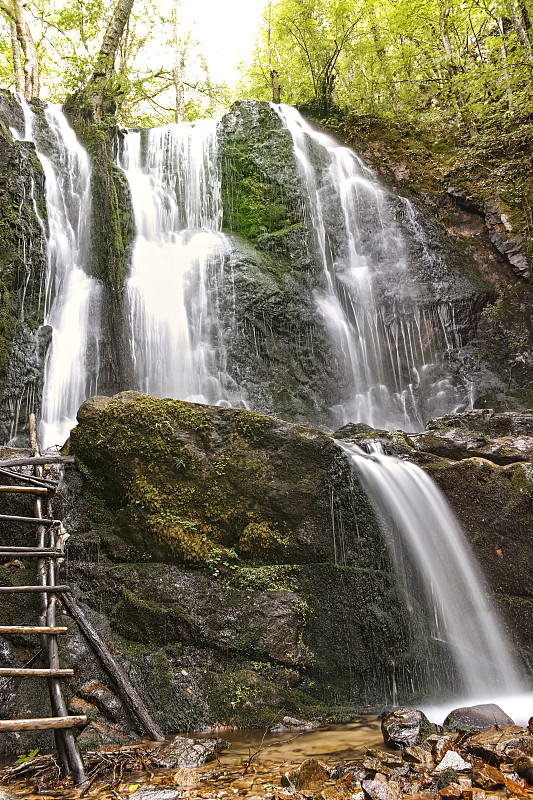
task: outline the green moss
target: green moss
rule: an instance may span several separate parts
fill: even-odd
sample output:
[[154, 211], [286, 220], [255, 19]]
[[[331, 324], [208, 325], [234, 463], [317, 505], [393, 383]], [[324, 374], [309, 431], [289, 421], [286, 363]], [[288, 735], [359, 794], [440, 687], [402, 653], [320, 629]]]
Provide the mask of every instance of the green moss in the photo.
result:
[[256, 443], [261, 441], [265, 432], [274, 425], [272, 418], [262, 415], [247, 411], [237, 411], [234, 416], [234, 421], [235, 427], [240, 436], [252, 443]]
[[238, 549], [241, 554], [245, 559], [253, 560], [255, 563], [259, 563], [263, 560], [269, 561], [274, 557], [282, 553], [287, 543], [287, 537], [282, 537], [275, 527], [264, 522], [260, 523], [251, 523], [247, 525], [239, 539]]
[[[248, 525], [253, 523], [262, 526], [256, 532], [265, 535], [272, 520], [267, 519], [242, 496], [242, 486], [249, 494], [272, 481], [265, 454], [254, 450], [252, 445], [261, 439], [273, 424], [270, 418], [244, 411], [229, 411], [223, 414], [234, 431], [229, 445], [218, 459], [208, 460], [204, 455], [211, 450], [214, 427], [206, 411], [200, 406], [133, 393], [120, 395], [100, 408], [80, 412], [82, 424], [72, 432], [70, 446], [89, 478], [92, 491], [101, 497], [115, 511], [117, 527], [123, 524], [130, 530], [134, 509], [149, 538], [153, 539], [174, 560], [192, 566], [210, 566], [216, 559], [214, 553], [235, 546]], [[272, 533], [267, 550], [272, 557], [275, 539], [278, 549], [283, 537]], [[253, 529], [249, 529], [244, 547], [249, 557], [252, 549]], [[136, 546], [145, 548], [139, 540]]]

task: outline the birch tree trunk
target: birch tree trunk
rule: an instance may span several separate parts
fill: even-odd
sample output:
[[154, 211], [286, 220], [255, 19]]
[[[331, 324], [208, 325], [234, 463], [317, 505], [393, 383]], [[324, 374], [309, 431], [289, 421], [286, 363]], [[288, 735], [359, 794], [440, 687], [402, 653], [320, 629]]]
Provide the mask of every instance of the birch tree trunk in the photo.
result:
[[22, 65], [20, 50], [15, 21], [10, 16], [9, 20], [12, 48], [13, 65], [15, 84], [15, 88], [17, 92], [24, 94], [24, 75]]
[[94, 118], [99, 121], [102, 117], [104, 102], [109, 85], [115, 70], [115, 58], [135, 0], [118, 0], [107, 28], [97, 60], [94, 72], [89, 82], [88, 90], [92, 100]]
[[[26, 100], [39, 98], [40, 89], [39, 70], [39, 61], [37, 52], [30, 29], [24, 17], [24, 3], [20, 0], [0, 0], [0, 8], [6, 15], [10, 21], [11, 35], [13, 46], [13, 59], [15, 78], [15, 84], [18, 91], [21, 86], [20, 54], [19, 45], [24, 57], [23, 73], [24, 77], [24, 95]], [[17, 40], [17, 47], [14, 41], [14, 32]]]

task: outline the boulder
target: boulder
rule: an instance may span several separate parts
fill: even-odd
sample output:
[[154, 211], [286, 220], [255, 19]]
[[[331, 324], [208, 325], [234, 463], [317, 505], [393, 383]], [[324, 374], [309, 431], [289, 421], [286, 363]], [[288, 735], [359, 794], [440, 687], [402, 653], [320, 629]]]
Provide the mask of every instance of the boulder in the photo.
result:
[[322, 787], [329, 778], [329, 773], [325, 765], [315, 759], [311, 758], [305, 761], [295, 770], [286, 773], [282, 778], [282, 785], [291, 787], [292, 786], [298, 791], [312, 791], [317, 790]]
[[529, 784], [533, 785], [533, 756], [523, 756], [514, 760], [514, 768], [516, 773], [523, 778], [527, 780]]
[[449, 713], [444, 722], [444, 727], [452, 731], [484, 731], [495, 726], [505, 726], [514, 725], [514, 721], [496, 704], [480, 704], [467, 707], [461, 707], [453, 710]]
[[426, 735], [431, 731], [431, 725], [422, 711], [409, 708], [398, 708], [388, 715], [382, 720], [381, 727], [385, 745], [392, 748], [401, 748], [413, 745], [419, 745], [423, 738], [423, 728]]
[[217, 750], [220, 746], [220, 742], [215, 739], [200, 741], [181, 736], [176, 736], [172, 741], [152, 751], [161, 766], [173, 769], [177, 769], [182, 767], [193, 768], [197, 768], [202, 766], [207, 762], [216, 758]]
[[402, 793], [397, 783], [391, 781], [387, 783], [377, 780], [362, 781], [362, 789], [366, 798], [370, 800], [400, 800], [402, 797]]

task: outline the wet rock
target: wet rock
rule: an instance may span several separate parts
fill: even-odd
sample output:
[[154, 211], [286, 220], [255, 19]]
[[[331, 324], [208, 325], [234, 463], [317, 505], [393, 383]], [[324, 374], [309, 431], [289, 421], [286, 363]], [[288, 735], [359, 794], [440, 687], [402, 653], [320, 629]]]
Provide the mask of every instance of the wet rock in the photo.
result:
[[474, 770], [473, 775], [473, 783], [478, 786], [486, 790], [488, 790], [503, 787], [505, 784], [505, 779], [503, 773], [498, 769], [487, 764], [483, 764], [479, 769]]
[[517, 774], [528, 781], [533, 787], [533, 757], [529, 756], [524, 756], [519, 758], [515, 759], [514, 764], [514, 768]]
[[362, 800], [364, 795], [359, 782], [353, 772], [349, 772], [337, 780], [334, 785], [323, 789], [315, 795], [314, 800], [356, 800]]
[[176, 800], [182, 796], [182, 792], [176, 788], [162, 788], [157, 786], [143, 785], [129, 795], [129, 800]]
[[458, 752], [454, 750], [448, 750], [442, 760], [435, 769], [435, 773], [441, 773], [448, 769], [452, 769], [458, 772], [465, 771], [471, 769], [471, 764], [464, 760]]
[[403, 764], [402, 754], [398, 753], [391, 753], [375, 748], [367, 748], [367, 755], [378, 760], [389, 767], [401, 767]]
[[177, 769], [182, 767], [197, 768], [212, 760], [216, 757], [217, 747], [221, 744], [214, 739], [210, 740], [200, 741], [181, 736], [176, 736], [171, 742], [163, 746], [152, 751], [161, 765], [168, 768]]
[[414, 745], [410, 745], [403, 750], [402, 754], [405, 761], [417, 764], [427, 763], [432, 760], [432, 756], [431, 751], [423, 747]]
[[93, 680], [81, 686], [80, 694], [88, 701], [96, 706], [107, 716], [113, 720], [120, 719], [122, 708], [120, 702], [114, 693], [105, 685], [97, 680]]
[[528, 797], [528, 792], [527, 788], [520, 783], [516, 781], [509, 777], [505, 776], [505, 785], [507, 797]]
[[453, 731], [484, 731], [495, 726], [505, 726], [514, 725], [514, 721], [496, 704], [480, 704], [474, 706], [457, 708], [451, 711], [446, 718], [444, 722], [444, 727]]
[[486, 794], [484, 790], [480, 788], [468, 788], [463, 790], [462, 795], [465, 800], [486, 800]]
[[281, 733], [289, 731], [304, 730], [312, 730], [321, 726], [322, 723], [318, 720], [301, 720], [296, 718], [285, 716], [280, 723], [270, 728], [270, 733]]
[[376, 780], [368, 780], [362, 782], [362, 789], [366, 798], [370, 800], [400, 800], [402, 793], [397, 783], [391, 781], [386, 783]]
[[437, 734], [433, 734], [425, 740], [425, 745], [431, 748], [432, 759], [437, 763], [441, 761], [448, 750], [453, 749], [453, 741], [450, 735], [441, 736]]
[[439, 796], [445, 798], [450, 798], [453, 800], [457, 800], [462, 794], [462, 790], [458, 783], [453, 782], [442, 788], [439, 791]]
[[497, 764], [510, 758], [526, 755], [533, 755], [533, 737], [524, 735], [524, 730], [517, 726], [508, 726], [501, 728], [493, 728], [473, 735], [464, 745], [465, 750], [492, 764]]
[[123, 745], [130, 744], [136, 741], [132, 736], [116, 727], [115, 726], [93, 721], [86, 726], [76, 740], [77, 745], [81, 752], [97, 750], [106, 745]]
[[420, 744], [423, 737], [422, 729], [425, 728], [428, 734], [431, 729], [431, 724], [422, 712], [411, 708], [398, 708], [383, 719], [381, 725], [382, 732], [385, 744], [388, 747], [397, 748]]
[[305, 761], [296, 769], [283, 775], [281, 781], [283, 786], [293, 787], [298, 791], [318, 790], [329, 778], [329, 773], [325, 765], [315, 759], [310, 758]]
[[70, 697], [68, 704], [68, 710], [73, 715], [86, 715], [88, 722], [96, 721], [100, 716], [99, 711], [96, 705], [92, 704], [77, 696]]

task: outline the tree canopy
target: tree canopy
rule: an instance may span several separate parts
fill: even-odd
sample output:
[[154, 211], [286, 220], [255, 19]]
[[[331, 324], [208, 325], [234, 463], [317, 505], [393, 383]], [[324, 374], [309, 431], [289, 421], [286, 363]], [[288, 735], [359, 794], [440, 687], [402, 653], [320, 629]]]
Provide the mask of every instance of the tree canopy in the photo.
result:
[[281, 100], [288, 103], [314, 104], [325, 110], [332, 104], [362, 113], [408, 116], [422, 112], [444, 114], [459, 119], [473, 135], [478, 125], [495, 115], [529, 115], [533, 110], [533, 50], [531, 42], [531, 0], [341, 0], [279, 0], [268, 3], [253, 62], [242, 85], [249, 95], [271, 100], [270, 75], [272, 70], [277, 71], [282, 89]]
[[[193, 31], [180, 23], [179, 0], [174, 0], [172, 14], [164, 13], [158, 0], [117, 0], [113, 4], [98, 0], [0, 0], [0, 81], [4, 86], [23, 92], [28, 99], [39, 96], [39, 86], [34, 82], [28, 90], [28, 71], [37, 65], [45, 99], [60, 103], [73, 94], [90, 92], [96, 108], [104, 102], [102, 90], [111, 98], [119, 121], [125, 124], [156, 124], [177, 119], [190, 119], [210, 113], [216, 105], [228, 101], [228, 89], [212, 80]], [[19, 31], [29, 37], [27, 48]]]

